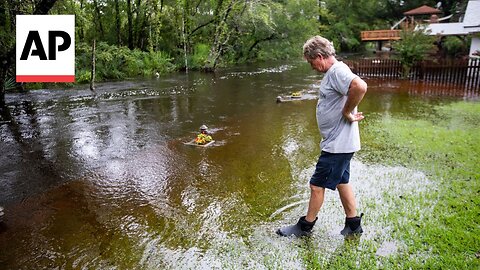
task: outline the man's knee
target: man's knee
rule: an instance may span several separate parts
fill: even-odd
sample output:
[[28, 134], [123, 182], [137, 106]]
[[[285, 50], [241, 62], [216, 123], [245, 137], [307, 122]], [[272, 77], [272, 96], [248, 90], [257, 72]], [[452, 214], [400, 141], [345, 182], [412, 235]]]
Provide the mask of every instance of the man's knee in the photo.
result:
[[324, 192], [325, 188], [317, 186], [310, 184], [310, 188], [312, 193], [317, 193]]
[[349, 183], [346, 183], [342, 184], [338, 184], [336, 188], [337, 188], [338, 192], [341, 194], [343, 193], [352, 191], [351, 186]]

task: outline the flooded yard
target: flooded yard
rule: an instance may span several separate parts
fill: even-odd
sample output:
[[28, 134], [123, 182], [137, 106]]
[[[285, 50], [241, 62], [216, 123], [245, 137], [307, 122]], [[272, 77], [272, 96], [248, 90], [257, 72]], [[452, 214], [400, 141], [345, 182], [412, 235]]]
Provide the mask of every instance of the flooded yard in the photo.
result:
[[[400, 256], [420, 265], [434, 256], [428, 248], [411, 248], [420, 227], [431, 222], [432, 212], [441, 198], [431, 196], [442, 189], [443, 176], [431, 172], [445, 165], [463, 169], [463, 163], [435, 156], [434, 146], [422, 145], [421, 130], [428, 134], [437, 129], [441, 138], [444, 129], [475, 129], [477, 116], [453, 117], [446, 120], [442, 112], [463, 104], [478, 112], [478, 89], [451, 88], [400, 81], [366, 79], [370, 89], [360, 107], [366, 117], [360, 124], [363, 149], [353, 158], [351, 182], [357, 195], [358, 211], [365, 213], [362, 238], [347, 242], [340, 234], [344, 219], [343, 210], [337, 193], [328, 191], [313, 236], [308, 239], [281, 238], [274, 233], [278, 227], [295, 221], [305, 213], [309, 196], [308, 182], [319, 154], [320, 137], [315, 120], [315, 100], [276, 103], [277, 96], [303, 90], [317, 90], [321, 78], [304, 61], [289, 64], [268, 64], [230, 69], [215, 73], [180, 73], [145, 81], [127, 81], [99, 84], [95, 96], [85, 86], [74, 89], [41, 90], [7, 95], [7, 106], [0, 119], [0, 205], [5, 207], [5, 220], [0, 226], [0, 264], [2, 269], [265, 269], [386, 268]], [[194, 138], [203, 123], [208, 126], [216, 143], [204, 148], [183, 144]], [[463, 134], [466, 145], [474, 150], [468, 159], [477, 162], [479, 146], [470, 135]], [[478, 182], [478, 167], [472, 166], [467, 176]], [[449, 164], [436, 163], [415, 154], [431, 152], [432, 158]], [[351, 265], [342, 264], [338, 254], [347, 254]], [[401, 125], [409, 134], [401, 138]], [[441, 122], [431, 122], [437, 117], [442, 117]]]

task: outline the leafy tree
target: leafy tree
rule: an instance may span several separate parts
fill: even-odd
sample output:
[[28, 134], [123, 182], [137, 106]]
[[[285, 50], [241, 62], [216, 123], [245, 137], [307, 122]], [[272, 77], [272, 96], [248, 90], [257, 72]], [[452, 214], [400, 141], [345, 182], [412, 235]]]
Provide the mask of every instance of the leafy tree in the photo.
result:
[[397, 52], [396, 56], [400, 61], [403, 67], [403, 76], [408, 77], [410, 73], [411, 68], [418, 62], [423, 60], [427, 57], [428, 53], [432, 51], [435, 47], [434, 42], [435, 38], [431, 36], [427, 35], [422, 31], [403, 30], [401, 34], [401, 40], [397, 41], [393, 43], [393, 49]]
[[[14, 73], [14, 34], [16, 14], [76, 14], [77, 80], [82, 81], [87, 77], [90, 58], [87, 56], [94, 39], [98, 45], [98, 79], [108, 79], [135, 76], [135, 69], [143, 69], [140, 75], [172, 69], [172, 63], [177, 68], [215, 69], [219, 66], [247, 61], [278, 59], [301, 56], [301, 46], [306, 39], [313, 35], [320, 34], [333, 41], [337, 51], [360, 51], [364, 46], [360, 39], [360, 31], [386, 28], [403, 17], [403, 11], [426, 4], [434, 7], [437, 0], [243, 0], [31, 0], [27, 1], [3, 0], [0, 4], [0, 63], [9, 63], [0, 69], [0, 85], [4, 85], [3, 81]], [[458, 11], [466, 1], [442, 0], [442, 8], [451, 12]], [[165, 65], [164, 69], [157, 65]]]
[[364, 30], [371, 30], [374, 25], [380, 24], [385, 25], [379, 18], [379, 14], [383, 14], [384, 1], [370, 0], [328, 0], [320, 2], [319, 11], [319, 18], [321, 34], [332, 41], [338, 51], [357, 51], [363, 48], [360, 38], [360, 32]]
[[457, 36], [446, 36], [442, 41], [442, 48], [444, 51], [446, 55], [453, 57], [463, 54], [468, 54], [468, 50], [467, 41], [461, 37]]
[[57, 0], [40, 0], [32, 1], [27, 3], [23, 2], [19, 2], [12, 0], [0, 2], [0, 107], [5, 104], [5, 88], [12, 88], [12, 78], [14, 73], [13, 68], [15, 65], [15, 30], [15, 16], [18, 14], [34, 14], [38, 15], [47, 14], [54, 5]]
[[314, 0], [298, 0], [294, 1], [283, 1], [286, 3], [279, 3], [279, 1], [256, 1], [249, 4], [243, 13], [239, 13], [241, 16], [236, 19], [236, 25], [231, 26], [237, 30], [233, 43], [235, 48], [234, 53], [236, 61], [263, 60], [285, 59], [292, 56], [301, 57], [301, 47], [306, 39], [314, 35], [318, 34], [318, 29], [317, 12], [318, 2]]

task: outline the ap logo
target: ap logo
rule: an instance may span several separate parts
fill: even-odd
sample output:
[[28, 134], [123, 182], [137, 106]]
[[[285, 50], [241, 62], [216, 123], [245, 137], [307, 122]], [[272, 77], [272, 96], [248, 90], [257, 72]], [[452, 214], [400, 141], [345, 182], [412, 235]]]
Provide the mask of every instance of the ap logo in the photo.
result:
[[74, 15], [16, 15], [16, 82], [74, 82], [75, 78], [75, 20]]

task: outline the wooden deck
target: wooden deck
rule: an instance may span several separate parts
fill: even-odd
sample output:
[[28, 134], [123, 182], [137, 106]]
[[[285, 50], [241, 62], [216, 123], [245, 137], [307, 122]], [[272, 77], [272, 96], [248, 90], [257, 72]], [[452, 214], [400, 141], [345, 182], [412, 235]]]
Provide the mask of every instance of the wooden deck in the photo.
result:
[[401, 30], [374, 30], [372, 31], [362, 31], [361, 34], [361, 40], [364, 41], [372, 41], [401, 40], [400, 36]]

